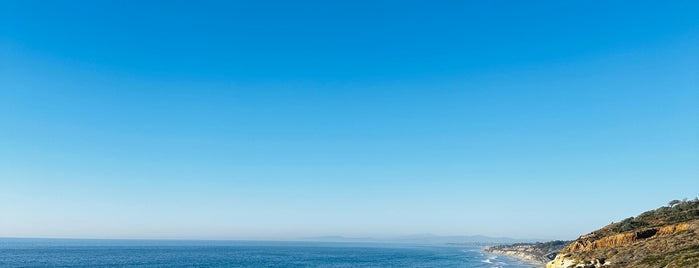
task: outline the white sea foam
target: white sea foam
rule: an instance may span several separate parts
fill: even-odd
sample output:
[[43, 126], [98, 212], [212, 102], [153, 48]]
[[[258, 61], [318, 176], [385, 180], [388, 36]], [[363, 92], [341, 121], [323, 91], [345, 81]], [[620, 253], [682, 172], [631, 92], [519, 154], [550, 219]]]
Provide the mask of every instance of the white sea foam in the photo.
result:
[[489, 256], [489, 257], [481, 261], [482, 262], [486, 263], [491, 264], [493, 263], [493, 259], [494, 260], [498, 257], [496, 256]]

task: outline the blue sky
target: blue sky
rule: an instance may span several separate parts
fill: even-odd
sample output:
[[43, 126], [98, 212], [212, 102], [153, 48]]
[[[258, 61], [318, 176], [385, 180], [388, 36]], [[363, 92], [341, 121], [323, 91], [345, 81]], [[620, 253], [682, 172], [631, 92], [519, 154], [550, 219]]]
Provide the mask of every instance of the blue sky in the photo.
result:
[[145, 1], [127, 4], [122, 1], [3, 1], [0, 5], [0, 211], [0, 237], [184, 238], [189, 239], [289, 239], [317, 235], [392, 236], [421, 233], [569, 239], [674, 199], [699, 196], [699, 28], [697, 1], [604, 1], [439, 1], [350, 1], [332, 4], [325, 1]]

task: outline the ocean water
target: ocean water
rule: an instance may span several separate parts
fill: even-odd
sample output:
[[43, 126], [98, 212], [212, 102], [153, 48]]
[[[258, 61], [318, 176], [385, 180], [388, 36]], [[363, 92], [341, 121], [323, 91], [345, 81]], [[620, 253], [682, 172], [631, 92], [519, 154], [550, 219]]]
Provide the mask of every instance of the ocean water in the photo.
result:
[[402, 267], [491, 267], [514, 268], [533, 267], [513, 259], [484, 253], [481, 247], [457, 246], [436, 246], [393, 244], [355, 243], [294, 242], [222, 241], [157, 241], [135, 240], [84, 240], [62, 239], [0, 239], [0, 267]]

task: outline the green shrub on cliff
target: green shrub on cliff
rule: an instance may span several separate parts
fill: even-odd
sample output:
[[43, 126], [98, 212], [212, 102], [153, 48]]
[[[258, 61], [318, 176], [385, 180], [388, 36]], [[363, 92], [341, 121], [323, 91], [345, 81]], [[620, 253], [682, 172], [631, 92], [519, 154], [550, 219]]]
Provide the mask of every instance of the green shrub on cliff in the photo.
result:
[[[614, 223], [580, 237], [561, 253], [548, 267], [600, 267], [604, 261], [603, 267], [616, 268], [632, 267], [637, 268], [646, 268], [699, 267], [699, 199], [685, 200], [673, 200], [666, 206], [645, 212], [635, 217], [626, 218], [620, 222]], [[571, 262], [576, 264], [571, 266]]]
[[638, 220], [633, 217], [629, 217], [618, 223], [613, 226], [611, 230], [615, 233], [620, 233], [629, 231], [648, 226], [648, 223], [643, 221]]
[[646, 227], [658, 226], [663, 225], [673, 224], [690, 220], [699, 219], [699, 199], [695, 198], [694, 200], [673, 200], [666, 206], [653, 210], [645, 212], [636, 217], [627, 218], [620, 222], [611, 224], [605, 228], [608, 233], [619, 233], [626, 232]]

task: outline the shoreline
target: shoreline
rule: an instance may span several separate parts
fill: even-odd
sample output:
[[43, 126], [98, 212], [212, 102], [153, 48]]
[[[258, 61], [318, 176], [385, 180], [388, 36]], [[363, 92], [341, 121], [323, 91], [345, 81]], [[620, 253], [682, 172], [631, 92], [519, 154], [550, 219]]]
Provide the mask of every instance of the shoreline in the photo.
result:
[[514, 250], [509, 250], [493, 249], [491, 246], [483, 248], [483, 252], [512, 258], [520, 261], [527, 265], [532, 265], [532, 267], [546, 267], [547, 262], [541, 260], [540, 256], [533, 254], [525, 252]]

